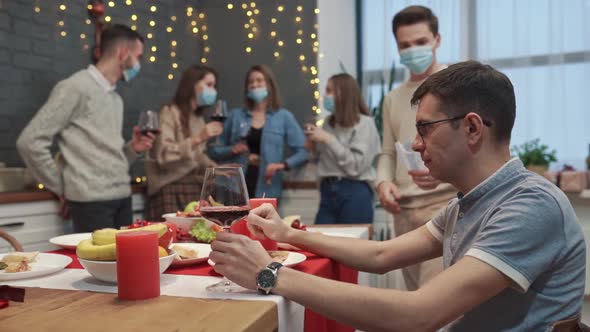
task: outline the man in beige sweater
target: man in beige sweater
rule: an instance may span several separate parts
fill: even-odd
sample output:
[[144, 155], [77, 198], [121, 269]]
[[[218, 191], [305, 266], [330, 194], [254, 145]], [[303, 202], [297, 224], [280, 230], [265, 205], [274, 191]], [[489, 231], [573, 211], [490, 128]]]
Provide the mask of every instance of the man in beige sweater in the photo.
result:
[[[118, 227], [129, 224], [132, 220], [129, 166], [136, 158], [137, 154], [150, 149], [154, 138], [153, 134], [141, 135], [138, 127], [134, 128], [132, 140], [126, 144], [122, 136], [123, 122], [123, 101], [115, 89], [117, 82], [122, 79], [128, 81], [138, 74], [143, 50], [143, 39], [138, 33], [123, 25], [114, 25], [105, 29], [101, 36], [101, 56], [96, 66], [92, 65], [57, 83], [46, 102], [22, 132], [17, 142], [19, 153], [38, 181], [59, 197], [62, 211], [67, 202], [73, 221], [75, 232], [89, 232], [99, 228]], [[64, 162], [58, 165], [51, 155], [50, 148], [55, 139]]]
[[[393, 214], [395, 234], [399, 236], [418, 228], [430, 220], [436, 212], [446, 205], [456, 192], [454, 188], [433, 178], [428, 169], [408, 170], [396, 152], [395, 143], [405, 144], [412, 141], [416, 136], [415, 119], [416, 115], [410, 104], [412, 94], [425, 79], [432, 74], [447, 67], [437, 62], [436, 53], [441, 41], [438, 31], [438, 20], [431, 10], [422, 6], [409, 6], [395, 15], [392, 22], [393, 32], [397, 43], [401, 61], [410, 71], [410, 78], [399, 87], [390, 92], [384, 99], [383, 110], [383, 139], [382, 152], [378, 159], [376, 185], [381, 203], [386, 210]], [[402, 269], [407, 290], [416, 290], [428, 280], [441, 271], [443, 267], [442, 260], [438, 258]]]

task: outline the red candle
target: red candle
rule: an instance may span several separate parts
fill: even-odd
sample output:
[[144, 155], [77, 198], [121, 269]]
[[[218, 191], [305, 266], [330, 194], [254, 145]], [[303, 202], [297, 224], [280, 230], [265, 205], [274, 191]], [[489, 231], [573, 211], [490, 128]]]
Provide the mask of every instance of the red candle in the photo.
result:
[[134, 231], [130, 232], [117, 233], [116, 238], [117, 266], [118, 296], [122, 299], [129, 300], [139, 300], [157, 297], [160, 295], [160, 279], [159, 264], [158, 233], [153, 231]]
[[[268, 238], [262, 239], [257, 238], [255, 235], [251, 234], [247, 227], [247, 223], [246, 219], [242, 219], [232, 225], [231, 230], [234, 233], [246, 235], [260, 242], [266, 250], [277, 250], [278, 248], [277, 242]], [[250, 198], [249, 202], [251, 210], [265, 203], [269, 203], [272, 204], [276, 211], [277, 208], [277, 198]]]

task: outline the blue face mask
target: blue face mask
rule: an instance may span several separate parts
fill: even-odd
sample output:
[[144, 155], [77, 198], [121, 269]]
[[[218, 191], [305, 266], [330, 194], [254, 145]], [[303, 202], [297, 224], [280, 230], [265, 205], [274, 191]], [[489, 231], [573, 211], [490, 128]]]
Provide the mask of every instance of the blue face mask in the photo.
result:
[[217, 92], [215, 89], [206, 86], [201, 93], [197, 95], [197, 105], [200, 106], [209, 106], [214, 104], [216, 100], [217, 96]]
[[139, 62], [135, 62], [135, 64], [130, 68], [124, 69], [123, 72], [123, 77], [126, 83], [127, 82], [128, 82], [137, 76], [141, 68], [141, 66]]
[[250, 89], [247, 94], [247, 97], [252, 100], [256, 103], [260, 103], [261, 102], [268, 96], [268, 92], [267, 88], [263, 87], [265, 88], [260, 88]]
[[323, 106], [325, 110], [332, 112], [334, 109], [335, 104], [334, 99], [335, 98], [331, 95], [326, 95], [328, 96], [324, 96], [323, 101]]
[[417, 74], [422, 74], [429, 68], [433, 61], [433, 48], [429, 44], [424, 46], [417, 46], [406, 49], [400, 51], [400, 63], [406, 66], [412, 73]]

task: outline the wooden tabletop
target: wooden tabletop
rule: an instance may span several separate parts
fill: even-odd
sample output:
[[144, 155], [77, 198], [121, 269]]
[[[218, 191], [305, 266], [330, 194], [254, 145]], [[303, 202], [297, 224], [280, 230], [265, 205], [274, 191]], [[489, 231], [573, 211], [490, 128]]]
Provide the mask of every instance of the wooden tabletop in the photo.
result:
[[232, 331], [255, 332], [278, 331], [277, 305], [270, 301], [254, 301], [218, 300], [165, 296], [143, 301], [123, 301], [118, 299], [116, 294], [34, 288], [26, 288], [25, 303], [10, 302], [9, 308], [0, 309], [0, 330], [13, 332], [46, 331], [56, 332], [129, 331], [173, 331], [177, 332], [190, 331]]

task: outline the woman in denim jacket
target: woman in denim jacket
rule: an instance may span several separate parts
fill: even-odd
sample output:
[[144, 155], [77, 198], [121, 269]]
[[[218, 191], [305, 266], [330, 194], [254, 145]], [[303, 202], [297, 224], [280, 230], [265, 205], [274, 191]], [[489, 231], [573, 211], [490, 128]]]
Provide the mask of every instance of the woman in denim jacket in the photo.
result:
[[[304, 134], [291, 112], [281, 107], [276, 80], [271, 70], [266, 65], [255, 65], [249, 69], [246, 75], [244, 91], [245, 96], [244, 107], [232, 110], [224, 124], [224, 132], [220, 137], [221, 143], [209, 146], [209, 153], [210, 157], [220, 163], [240, 163], [243, 167], [250, 197], [271, 197], [280, 198], [282, 192], [283, 172], [302, 165], [307, 161], [307, 153], [304, 147]], [[292, 153], [287, 158], [284, 151], [285, 145], [289, 146]]]

